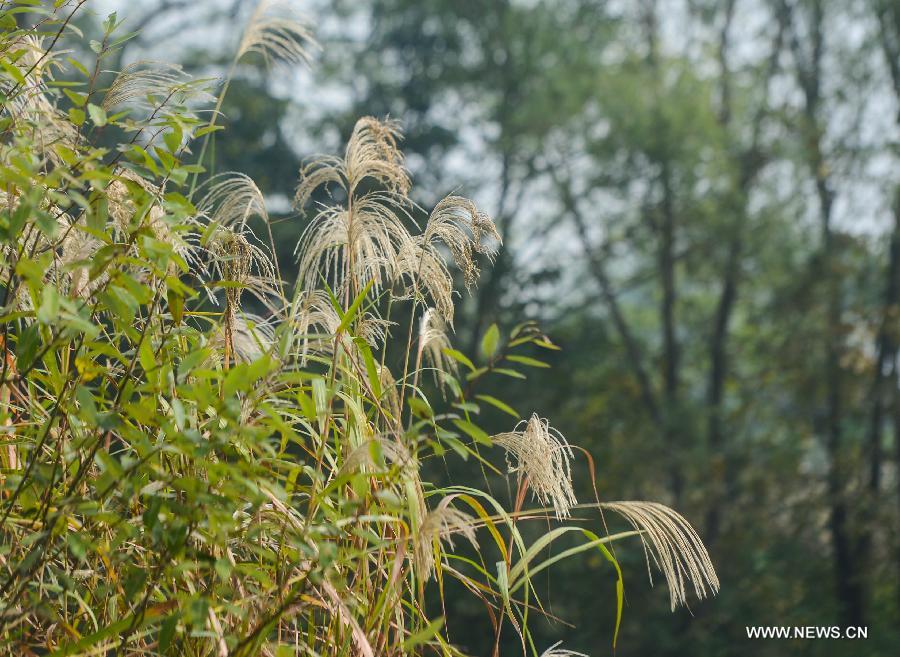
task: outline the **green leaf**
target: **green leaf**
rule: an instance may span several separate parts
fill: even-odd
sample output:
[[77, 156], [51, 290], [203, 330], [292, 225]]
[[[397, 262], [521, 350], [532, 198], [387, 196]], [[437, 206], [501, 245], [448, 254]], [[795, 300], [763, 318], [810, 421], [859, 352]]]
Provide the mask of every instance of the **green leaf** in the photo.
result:
[[489, 404], [508, 414], [517, 419], [521, 419], [521, 415], [508, 405], [502, 401], [492, 396], [483, 394], [478, 394], [476, 398]]
[[358, 312], [361, 305], [367, 296], [374, 282], [374, 278], [370, 280], [363, 289], [357, 296], [343, 317], [335, 333], [338, 334], [344, 331], [352, 322]]
[[495, 368], [493, 371], [498, 374], [499, 374], [513, 378], [522, 379], [528, 378], [523, 374], [517, 371], [506, 368]]
[[184, 308], [184, 297], [170, 289], [167, 292], [167, 299], [170, 313], [176, 326], [178, 326], [182, 323]]
[[73, 103], [76, 107], [83, 107], [87, 101], [88, 95], [85, 93], [72, 91], [68, 89], [63, 89], [63, 91], [69, 98]]
[[531, 367], [544, 368], [548, 368], [551, 366], [544, 362], [527, 356], [511, 355], [507, 355], [505, 358], [510, 361], [523, 364]]
[[406, 651], [424, 644], [433, 638], [444, 625], [444, 617], [438, 617], [417, 633], [411, 635], [404, 640], [402, 646], [402, 650]]
[[452, 423], [472, 438], [476, 442], [490, 446], [492, 442], [489, 435], [479, 427], [468, 421], [461, 419], [455, 419]]
[[[86, 116], [84, 111], [76, 107], [69, 108], [68, 115], [70, 120], [75, 126], [80, 126], [84, 123]], [[69, 148], [69, 152], [72, 152]]]
[[476, 368], [470, 359], [461, 352], [452, 348], [444, 348], [443, 353], [460, 363], [466, 366], [470, 371], [474, 371]]
[[43, 324], [53, 325], [59, 319], [60, 301], [58, 293], [54, 286], [49, 285], [43, 288], [41, 297], [42, 299], [40, 306], [37, 312], [38, 321]]
[[491, 359], [496, 353], [499, 345], [500, 335], [499, 330], [496, 324], [492, 324], [488, 329], [482, 339], [481, 344], [481, 351], [483, 356], [487, 359]]
[[378, 374], [378, 370], [369, 344], [363, 338], [355, 337], [354, 341], [363, 356], [370, 386], [376, 399], [380, 399], [382, 394], [380, 378]]
[[97, 127], [104, 127], [107, 123], [107, 116], [104, 109], [92, 103], [88, 103], [87, 108], [92, 121]]

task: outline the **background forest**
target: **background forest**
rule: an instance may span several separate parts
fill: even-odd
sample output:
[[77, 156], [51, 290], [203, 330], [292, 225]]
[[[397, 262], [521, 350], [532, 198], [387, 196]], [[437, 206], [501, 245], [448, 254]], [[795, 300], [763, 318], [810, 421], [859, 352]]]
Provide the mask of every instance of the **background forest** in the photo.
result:
[[[644, 566], [640, 549], [617, 554], [630, 580], [617, 655], [894, 655], [900, 642], [900, 121], [900, 4], [894, 0], [648, 0], [629, 2], [575, 0], [297, 0], [320, 45], [308, 69], [269, 68], [251, 61], [238, 65], [221, 113], [228, 138], [209, 141], [215, 171], [244, 171], [257, 182], [270, 204], [281, 262], [288, 262], [306, 220], [290, 209], [298, 171], [307, 156], [340, 151], [359, 115], [390, 116], [402, 124], [408, 165], [424, 208], [455, 192], [476, 199], [494, 218], [505, 245], [470, 296], [460, 298], [453, 341], [459, 350], [473, 354], [494, 322], [505, 336], [522, 319], [535, 320], [561, 350], [543, 354], [552, 366], [488, 389], [521, 413], [534, 409], [594, 456], [600, 499], [654, 499], [670, 504], [692, 522], [706, 543], [722, 584], [718, 597], [691, 604], [692, 613], [670, 614], [667, 593], [639, 582]], [[87, 37], [96, 38], [106, 11], [117, 10], [126, 30], [142, 31], [117, 54], [116, 68], [141, 58], [177, 61], [196, 76], [224, 76], [250, 3], [220, 0], [99, 3], [77, 20]], [[541, 622], [535, 627], [545, 645], [565, 637], [567, 648], [597, 656], [610, 652], [615, 578], [600, 555], [563, 563], [538, 581], [553, 614], [573, 624]], [[453, 640], [473, 655], [490, 655], [494, 634], [476, 601], [448, 592], [446, 605]], [[867, 641], [748, 641], [746, 625], [867, 625]], [[491, 408], [479, 420], [488, 433], [508, 430], [508, 416]], [[451, 463], [455, 479], [483, 478], [472, 464]], [[592, 499], [589, 478], [580, 476], [579, 498]]]

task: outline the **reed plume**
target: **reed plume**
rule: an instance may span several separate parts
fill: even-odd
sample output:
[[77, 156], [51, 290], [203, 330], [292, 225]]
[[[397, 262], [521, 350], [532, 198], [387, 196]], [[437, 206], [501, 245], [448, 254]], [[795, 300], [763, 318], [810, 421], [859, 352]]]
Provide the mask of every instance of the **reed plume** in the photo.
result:
[[312, 34], [295, 13], [289, 2], [278, 0], [260, 0], [248, 22], [238, 47], [235, 61], [239, 60], [249, 53], [261, 54], [268, 66], [274, 61], [282, 61], [288, 64], [308, 63], [310, 57], [308, 47], [316, 45]]
[[570, 509], [577, 503], [572, 486], [570, 460], [573, 454], [571, 448], [563, 436], [535, 413], [525, 424], [524, 431], [517, 428], [513, 431], [492, 436], [492, 441], [506, 450], [516, 461], [509, 464], [509, 471], [517, 473], [521, 483], [526, 481], [533, 493], [543, 505], [552, 505], [558, 520], [570, 516]]
[[673, 611], [678, 604], [687, 605], [687, 585], [691, 586], [699, 600], [718, 592], [720, 584], [709, 555], [698, 534], [682, 516], [667, 506], [652, 502], [627, 501], [604, 503], [602, 507], [617, 513], [626, 519], [636, 530], [640, 531], [647, 557], [648, 572], [652, 584], [651, 559], [663, 573], [668, 583], [671, 607]]

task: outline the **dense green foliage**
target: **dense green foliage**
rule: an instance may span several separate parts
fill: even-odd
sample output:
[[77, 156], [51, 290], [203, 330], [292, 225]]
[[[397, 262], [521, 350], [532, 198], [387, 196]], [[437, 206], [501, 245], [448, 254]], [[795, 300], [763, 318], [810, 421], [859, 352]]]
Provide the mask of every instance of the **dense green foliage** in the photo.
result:
[[[249, 18], [224, 84], [189, 76], [176, 66], [146, 62], [108, 69], [129, 39], [112, 14], [94, 39], [82, 39], [76, 18], [85, 1], [0, 3], [0, 208], [3, 361], [0, 382], [0, 635], [4, 650], [25, 654], [342, 655], [463, 654], [453, 641], [466, 635], [447, 617], [445, 587], [463, 588], [481, 608], [495, 656], [510, 642], [522, 654], [570, 655], [536, 642], [533, 621], [553, 614], [533, 577], [571, 556], [598, 555], [615, 589], [603, 602], [610, 650], [622, 621], [624, 572], [610, 544], [626, 539], [666, 577], [671, 607], [718, 590], [718, 579], [698, 535], [682, 517], [659, 503], [599, 501], [592, 463], [536, 413], [525, 419], [491, 390], [546, 365], [539, 357], [558, 348], [530, 321], [502, 333], [495, 323], [483, 327], [474, 359], [450, 346], [456, 299], [454, 275], [472, 287], [501, 244], [493, 220], [467, 199], [449, 194], [426, 212], [413, 202], [397, 124], [368, 117], [356, 121], [342, 156], [319, 156], [301, 168], [294, 203], [307, 218], [292, 234], [296, 259], [280, 259], [265, 198], [253, 180], [240, 173], [207, 174], [206, 164], [227, 150], [217, 122], [239, 62], [250, 57], [297, 67], [306, 57], [311, 37], [297, 21], [263, 2]], [[487, 433], [479, 424], [481, 413], [503, 415], [506, 431]], [[610, 535], [602, 511], [619, 514], [632, 528]], [[593, 493], [577, 504], [572, 475], [581, 474]], [[490, 488], [504, 478], [512, 488], [507, 505]]]

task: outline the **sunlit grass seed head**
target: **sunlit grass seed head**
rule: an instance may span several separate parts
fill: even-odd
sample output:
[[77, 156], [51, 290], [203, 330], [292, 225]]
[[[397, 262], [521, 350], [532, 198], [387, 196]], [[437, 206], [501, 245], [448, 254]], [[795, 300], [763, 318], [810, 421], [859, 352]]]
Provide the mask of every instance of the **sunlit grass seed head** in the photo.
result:
[[24, 35], [7, 42], [4, 54], [15, 57], [15, 67], [24, 78], [24, 84], [10, 86], [2, 91], [8, 96], [4, 101], [11, 117], [30, 126], [33, 147], [43, 156], [58, 164], [62, 161], [54, 146], [61, 145], [69, 147], [75, 143], [79, 132], [51, 97], [49, 85], [53, 80], [53, 70], [60, 67], [58, 60], [63, 53], [48, 51], [43, 39], [33, 35]]
[[226, 309], [235, 314], [240, 308], [243, 292], [248, 291], [276, 315], [278, 310], [272, 299], [278, 296], [279, 285], [273, 262], [263, 248], [248, 239], [248, 232], [221, 227], [217, 227], [209, 239], [206, 248], [209, 258], [208, 267], [210, 276], [214, 278], [213, 283], [225, 285]]
[[[233, 317], [228, 328], [230, 332], [231, 348], [235, 359], [240, 362], [252, 362], [271, 350], [275, 341], [274, 326], [263, 318], [257, 315], [246, 313], [240, 313]], [[223, 350], [226, 339], [225, 326], [218, 328], [211, 345], [218, 351]]]
[[548, 647], [543, 653], [542, 652], [540, 657], [589, 657], [586, 654], [562, 648], [562, 640]]
[[248, 221], [253, 217], [260, 217], [265, 223], [270, 221], [263, 193], [250, 177], [241, 173], [228, 172], [214, 176], [203, 185], [205, 193], [197, 204], [198, 211], [212, 222], [241, 231], [245, 230]]
[[446, 325], [444, 321], [434, 308], [427, 308], [420, 319], [420, 323], [417, 353], [417, 361], [426, 362], [431, 366], [436, 380], [438, 382], [440, 372], [455, 374], [458, 369], [456, 361], [446, 354], [446, 350], [451, 347]]
[[449, 249], [456, 264], [463, 274], [466, 286], [470, 287], [476, 283], [480, 273], [474, 254], [482, 254], [492, 261], [502, 240], [491, 217], [480, 209], [469, 199], [458, 196], [448, 196], [441, 200], [431, 213], [424, 232], [424, 242], [429, 245], [441, 243]]
[[268, 65], [278, 61], [290, 64], [308, 63], [310, 58], [310, 49], [317, 47], [312, 34], [296, 13], [291, 3], [284, 0], [260, 0], [248, 21], [237, 50], [235, 62], [250, 53], [261, 55]]
[[527, 422], [524, 429], [492, 436], [492, 441], [507, 450], [508, 455], [513, 459], [509, 464], [509, 471], [517, 474], [521, 481], [527, 478], [528, 485], [541, 503], [553, 507], [557, 519], [568, 518], [571, 509], [577, 502], [572, 485], [570, 461], [573, 455], [572, 450], [564, 437], [549, 425], [548, 421], [534, 414]]
[[436, 508], [426, 512], [419, 531], [415, 547], [416, 558], [421, 577], [425, 580], [430, 579], [434, 572], [434, 552], [435, 542], [444, 543], [451, 549], [455, 547], [453, 536], [463, 536], [473, 547], [478, 548], [478, 543], [475, 530], [475, 519], [471, 516], [452, 506], [452, 497], [444, 497]]
[[682, 516], [667, 506], [652, 502], [629, 501], [605, 503], [603, 507], [619, 514], [640, 532], [648, 562], [648, 572], [652, 583], [652, 574], [649, 567], [651, 559], [664, 574], [669, 588], [671, 608], [674, 612], [677, 605], [687, 605], [687, 594], [689, 585], [700, 600], [719, 591], [720, 583], [708, 553], [696, 531]]

